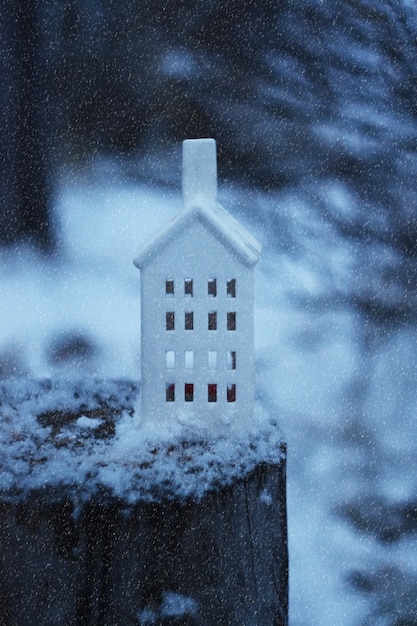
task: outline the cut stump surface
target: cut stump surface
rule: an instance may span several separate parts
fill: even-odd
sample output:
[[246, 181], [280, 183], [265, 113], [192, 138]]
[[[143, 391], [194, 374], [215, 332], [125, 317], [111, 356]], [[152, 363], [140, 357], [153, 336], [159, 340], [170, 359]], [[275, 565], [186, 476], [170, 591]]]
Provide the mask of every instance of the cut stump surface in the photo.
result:
[[193, 625], [210, 626], [280, 626], [288, 623], [288, 568], [285, 481], [285, 444], [276, 425], [271, 423], [260, 432], [235, 435], [230, 443], [224, 435], [212, 440], [183, 435], [161, 438], [158, 444], [149, 436], [132, 441], [138, 391], [131, 382], [89, 381], [74, 383], [30, 382], [16, 381], [0, 386], [1, 437], [0, 444], [1, 491], [0, 501], [0, 625], [97, 626]]

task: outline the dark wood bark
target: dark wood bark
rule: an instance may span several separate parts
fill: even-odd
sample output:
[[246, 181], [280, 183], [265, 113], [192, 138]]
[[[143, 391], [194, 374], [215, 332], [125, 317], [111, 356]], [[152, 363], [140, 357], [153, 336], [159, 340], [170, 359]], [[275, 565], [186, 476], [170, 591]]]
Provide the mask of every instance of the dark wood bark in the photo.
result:
[[[1, 552], [0, 571], [0, 623], [4, 626], [35, 624], [41, 626], [98, 625], [184, 624], [242, 626], [287, 625], [288, 568], [287, 555], [284, 463], [274, 466], [261, 464], [249, 475], [231, 486], [209, 494], [200, 502], [167, 501], [162, 503], [140, 502], [132, 506], [115, 499], [89, 501], [76, 512], [72, 503], [49, 504], [40, 495], [23, 504], [2, 503], [0, 510]], [[168, 593], [191, 598], [193, 602], [179, 617], [170, 613], [169, 607], [164, 609], [164, 595]], [[260, 497], [266, 490], [272, 500], [266, 504]]]

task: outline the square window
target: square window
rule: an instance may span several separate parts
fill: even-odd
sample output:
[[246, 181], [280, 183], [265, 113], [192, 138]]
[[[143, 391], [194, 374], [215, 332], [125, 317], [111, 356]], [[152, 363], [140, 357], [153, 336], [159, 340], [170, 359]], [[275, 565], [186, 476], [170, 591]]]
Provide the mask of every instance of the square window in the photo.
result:
[[231, 298], [235, 298], [236, 296], [236, 279], [230, 279], [228, 280], [227, 281], [227, 297]]
[[208, 402], [217, 402], [217, 384], [208, 384]]
[[193, 312], [185, 312], [185, 330], [193, 330]]
[[175, 384], [171, 383], [167, 383], [166, 386], [166, 402], [174, 402], [175, 400]]
[[165, 352], [165, 365], [166, 369], [171, 370], [175, 369], [175, 352], [171, 350]]
[[192, 402], [194, 398], [194, 384], [190, 383], [185, 383], [184, 388], [184, 398], [185, 402]]
[[232, 331], [236, 330], [236, 312], [227, 312], [227, 330]]
[[192, 297], [193, 295], [193, 280], [189, 278], [186, 278], [184, 281], [184, 296], [188, 297]]
[[166, 330], [172, 331], [175, 330], [175, 313], [173, 312], [166, 312]]
[[217, 293], [217, 282], [215, 278], [211, 278], [209, 279], [208, 280], [208, 297], [216, 297]]
[[234, 351], [227, 351], [226, 354], [226, 369], [229, 370], [235, 370], [236, 368], [236, 352]]
[[174, 280], [172, 279], [166, 279], [165, 284], [165, 293], [166, 297], [174, 297]]
[[208, 330], [217, 330], [217, 312], [209, 312], [208, 315]]
[[236, 400], [236, 385], [234, 384], [230, 384], [228, 385], [227, 386], [227, 402], [235, 402]]
[[186, 350], [184, 354], [184, 359], [185, 369], [193, 369], [194, 367], [194, 351], [190, 351]]
[[208, 354], [208, 367], [213, 370], [217, 369], [217, 351], [209, 351]]

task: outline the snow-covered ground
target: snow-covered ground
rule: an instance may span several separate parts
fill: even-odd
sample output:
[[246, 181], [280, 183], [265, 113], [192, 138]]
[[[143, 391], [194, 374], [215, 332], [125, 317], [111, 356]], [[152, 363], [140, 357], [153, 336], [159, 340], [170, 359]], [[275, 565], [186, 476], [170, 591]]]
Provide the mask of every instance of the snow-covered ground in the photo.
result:
[[[309, 216], [295, 196], [268, 195], [220, 186], [220, 202], [264, 244], [256, 278], [256, 327], [255, 332], [258, 394], [263, 403], [278, 417], [288, 443], [288, 489], [290, 569], [290, 626], [352, 626], [359, 623], [395, 624], [375, 616], [361, 622], [388, 597], [392, 616], [400, 597], [413, 604], [410, 583], [417, 578], [417, 546], [407, 533], [397, 541], [383, 542], [373, 532], [359, 532], [338, 513], [343, 505], [366, 498], [392, 504], [416, 500], [414, 471], [416, 459], [415, 428], [417, 340], [415, 331], [394, 332], [371, 356], [363, 353], [359, 321], [344, 307], [301, 305], [296, 296], [308, 294], [311, 303], [325, 295], [328, 280], [320, 270], [324, 257], [333, 282], [351, 280], [350, 252], [321, 224], [307, 224]], [[140, 354], [139, 273], [132, 262], [145, 238], [181, 209], [180, 189], [151, 187], [127, 180], [112, 164], [103, 160], [78, 179], [62, 181], [57, 199], [56, 216], [61, 240], [58, 255], [51, 261], [42, 261], [33, 250], [23, 247], [1, 252], [0, 370], [4, 375], [27, 372], [36, 376], [55, 376], [69, 371], [107, 377], [139, 379]], [[309, 243], [302, 254], [294, 254], [288, 240], [303, 236]], [[283, 213], [281, 234], [269, 227], [268, 216]]]

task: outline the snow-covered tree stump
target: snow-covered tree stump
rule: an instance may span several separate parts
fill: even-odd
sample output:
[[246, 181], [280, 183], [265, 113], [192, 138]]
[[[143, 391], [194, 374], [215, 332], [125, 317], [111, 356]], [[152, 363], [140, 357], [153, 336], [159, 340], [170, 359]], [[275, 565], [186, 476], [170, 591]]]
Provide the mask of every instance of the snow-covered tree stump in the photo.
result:
[[277, 425], [265, 418], [253, 432], [216, 435], [212, 438], [200, 431], [162, 433], [141, 432], [134, 410], [138, 392], [132, 383], [90, 380], [79, 383], [14, 381], [0, 386], [1, 418], [0, 441], [1, 498], [0, 503], [0, 620], [1, 626], [142, 625], [287, 625], [288, 575], [285, 486], [285, 445]]

